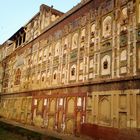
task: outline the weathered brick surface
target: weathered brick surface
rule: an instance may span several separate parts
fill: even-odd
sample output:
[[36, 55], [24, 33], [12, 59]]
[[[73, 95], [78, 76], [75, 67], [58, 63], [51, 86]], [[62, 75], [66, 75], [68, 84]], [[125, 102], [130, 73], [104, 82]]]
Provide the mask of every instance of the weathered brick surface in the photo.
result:
[[108, 127], [99, 126], [91, 124], [83, 124], [81, 128], [81, 133], [82, 135], [86, 135], [91, 137], [97, 140], [100, 140], [98, 139], [103, 140], [139, 140], [140, 138], [140, 130], [134, 129], [120, 129]]

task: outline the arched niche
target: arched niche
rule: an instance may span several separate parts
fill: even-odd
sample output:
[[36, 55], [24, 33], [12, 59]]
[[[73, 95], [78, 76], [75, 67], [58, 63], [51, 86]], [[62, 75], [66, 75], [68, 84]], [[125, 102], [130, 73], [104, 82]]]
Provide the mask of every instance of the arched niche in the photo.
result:
[[78, 33], [75, 33], [72, 37], [72, 49], [74, 49], [78, 47]]
[[70, 69], [70, 80], [76, 80], [76, 64], [73, 64]]
[[82, 99], [83, 98], [79, 97], [77, 99], [77, 106], [81, 107], [82, 105]]
[[74, 98], [70, 98], [67, 103], [67, 112], [71, 114], [75, 113], [74, 112], [75, 103]]
[[126, 7], [124, 7], [121, 12], [121, 18], [122, 24], [125, 24], [128, 17], [128, 8]]
[[104, 96], [100, 98], [99, 103], [99, 123], [103, 125], [110, 125], [111, 121], [111, 109], [110, 96]]
[[111, 59], [110, 55], [105, 55], [101, 60], [101, 74], [104, 75], [109, 75], [111, 72]]
[[112, 27], [112, 17], [111, 16], [107, 16], [103, 21], [102, 26], [102, 36], [105, 38], [109, 37], [110, 35], [111, 37]]

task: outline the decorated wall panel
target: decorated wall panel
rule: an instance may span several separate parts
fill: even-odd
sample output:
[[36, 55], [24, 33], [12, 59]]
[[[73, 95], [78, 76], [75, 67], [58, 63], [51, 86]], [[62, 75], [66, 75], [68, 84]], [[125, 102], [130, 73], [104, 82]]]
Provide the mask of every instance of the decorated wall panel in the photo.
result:
[[[72, 134], [76, 133], [80, 133], [80, 128], [82, 123], [94, 123], [100, 125], [119, 128], [140, 128], [139, 95], [139, 91], [135, 92], [136, 89], [126, 90], [119, 90], [125, 88], [137, 88], [138, 86], [136, 82], [138, 79], [140, 67], [140, 45], [139, 43], [140, 39], [139, 26], [136, 25], [136, 18], [139, 20], [139, 12], [137, 13], [138, 17], [136, 16], [135, 5], [135, 1], [121, 0], [116, 1], [112, 0], [103, 0], [95, 10], [92, 1], [92, 6], [85, 8], [88, 4], [83, 6], [84, 12], [78, 13], [80, 9], [76, 12], [65, 18], [51, 28], [49, 28], [50, 23], [57, 19], [57, 15], [49, 13], [43, 7], [40, 9], [42, 12], [39, 17], [29, 23], [26, 28], [26, 43], [20, 48], [15, 51], [4, 60], [3, 63], [4, 72], [0, 79], [3, 79], [3, 84], [2, 91], [4, 94], [9, 93], [8, 98], [2, 96], [0, 103], [2, 107], [0, 110], [0, 115], [6, 118], [21, 122], [27, 124], [34, 124], [35, 126], [42, 127], [60, 132]], [[123, 86], [122, 79], [130, 84]], [[137, 4], [136, 3], [137, 11], [139, 10], [139, 1], [136, 0]], [[12, 47], [7, 51], [10, 55]], [[81, 95], [79, 91], [85, 91], [85, 93]], [[44, 29], [48, 26], [49, 31]], [[24, 90], [28, 94], [24, 95]], [[15, 93], [12, 97], [10, 94]], [[3, 53], [5, 56], [5, 48]], [[38, 35], [42, 32], [42, 35]], [[34, 95], [32, 97], [28, 95]], [[74, 93], [76, 91], [79, 93]]]

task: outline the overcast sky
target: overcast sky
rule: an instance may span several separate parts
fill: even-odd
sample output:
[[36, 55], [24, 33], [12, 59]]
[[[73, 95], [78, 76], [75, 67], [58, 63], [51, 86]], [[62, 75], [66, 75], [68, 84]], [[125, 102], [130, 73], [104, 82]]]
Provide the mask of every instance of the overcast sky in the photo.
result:
[[53, 5], [55, 9], [57, 9], [63, 12], [67, 12], [69, 10], [74, 6], [80, 2], [82, 0], [0, 0], [0, 44], [2, 44], [4, 42], [14, 34], [20, 27], [25, 25], [39, 10], [39, 8], [41, 4], [45, 4], [49, 6]]

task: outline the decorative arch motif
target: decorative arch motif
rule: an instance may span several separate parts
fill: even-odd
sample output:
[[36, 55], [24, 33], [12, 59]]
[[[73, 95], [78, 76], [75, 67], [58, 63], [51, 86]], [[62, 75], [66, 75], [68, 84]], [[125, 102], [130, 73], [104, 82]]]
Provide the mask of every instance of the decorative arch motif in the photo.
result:
[[111, 16], [107, 16], [103, 21], [103, 25], [102, 29], [103, 31], [102, 32], [102, 36], [105, 38], [109, 37], [111, 35], [112, 27], [112, 17]]
[[72, 98], [68, 100], [68, 103], [67, 107], [68, 105], [67, 112], [73, 114], [74, 112], [75, 102], [73, 98]]
[[107, 75], [111, 73], [111, 59], [109, 55], [105, 55], [101, 60], [101, 74], [103, 75]]
[[83, 98], [79, 97], [77, 99], [77, 106], [81, 107], [82, 105], [82, 99]]
[[75, 64], [71, 66], [70, 71], [70, 80], [75, 80], [76, 78], [76, 64]]
[[125, 24], [128, 17], [128, 11], [127, 7], [125, 7], [123, 8], [121, 14], [122, 12], [121, 16], [122, 24]]
[[75, 33], [72, 38], [72, 49], [74, 49], [78, 47], [78, 33]]
[[100, 124], [106, 125], [110, 125], [111, 115], [111, 109], [110, 96], [105, 96], [101, 97], [101, 99], [99, 101], [99, 118]]

